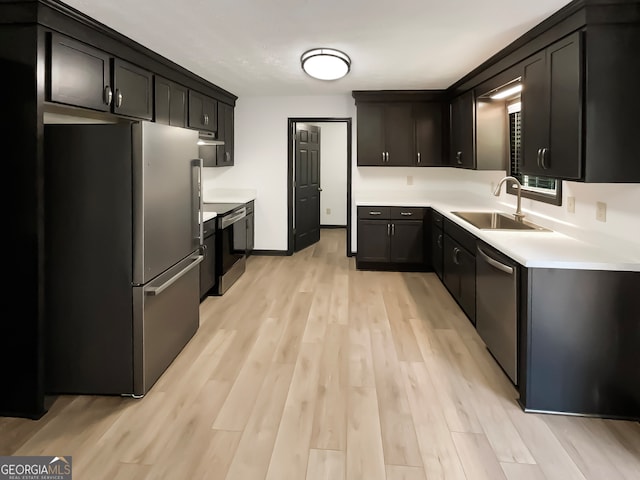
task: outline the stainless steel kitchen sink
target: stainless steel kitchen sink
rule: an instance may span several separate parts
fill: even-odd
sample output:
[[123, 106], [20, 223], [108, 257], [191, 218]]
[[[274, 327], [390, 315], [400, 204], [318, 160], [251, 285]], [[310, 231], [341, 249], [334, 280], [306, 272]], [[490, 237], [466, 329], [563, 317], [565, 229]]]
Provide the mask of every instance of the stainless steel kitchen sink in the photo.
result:
[[467, 211], [463, 212], [451, 212], [455, 215], [469, 223], [477, 228], [485, 230], [502, 230], [525, 231], [550, 231], [550, 230], [528, 221], [524, 220], [518, 220], [512, 215], [499, 212], [482, 212]]

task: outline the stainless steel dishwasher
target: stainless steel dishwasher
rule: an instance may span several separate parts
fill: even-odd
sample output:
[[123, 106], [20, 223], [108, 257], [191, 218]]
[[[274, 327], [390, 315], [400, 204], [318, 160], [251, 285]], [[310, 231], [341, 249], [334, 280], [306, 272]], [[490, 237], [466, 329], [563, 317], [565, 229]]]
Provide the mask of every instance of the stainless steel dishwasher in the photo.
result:
[[491, 353], [514, 384], [518, 386], [518, 263], [482, 242], [478, 242], [476, 256], [476, 329]]

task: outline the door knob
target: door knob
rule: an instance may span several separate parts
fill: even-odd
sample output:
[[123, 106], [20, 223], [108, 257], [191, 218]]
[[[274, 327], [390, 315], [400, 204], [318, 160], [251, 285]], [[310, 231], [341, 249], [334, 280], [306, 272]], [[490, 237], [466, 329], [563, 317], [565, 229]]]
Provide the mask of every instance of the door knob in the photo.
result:
[[318, 191], [321, 192], [322, 192], [322, 188], [318, 187]]

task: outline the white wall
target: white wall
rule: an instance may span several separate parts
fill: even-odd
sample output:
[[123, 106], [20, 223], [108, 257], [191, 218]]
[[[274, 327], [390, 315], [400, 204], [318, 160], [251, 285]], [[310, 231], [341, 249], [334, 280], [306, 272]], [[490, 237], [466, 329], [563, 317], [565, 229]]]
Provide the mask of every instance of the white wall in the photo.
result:
[[321, 141], [320, 150], [321, 167], [320, 180], [322, 191], [320, 197], [320, 225], [346, 226], [347, 222], [347, 128], [346, 122], [318, 122], [313, 124], [321, 128], [320, 137]]
[[255, 249], [260, 250], [287, 250], [287, 170], [288, 166], [287, 129], [289, 117], [312, 117], [355, 118], [355, 107], [354, 100], [349, 94], [336, 96], [319, 96], [285, 97], [281, 96], [261, 97], [241, 97], [237, 102], [235, 110], [235, 164], [231, 167], [205, 168], [203, 180], [205, 189], [216, 188], [244, 188], [255, 189], [257, 193], [255, 204]]

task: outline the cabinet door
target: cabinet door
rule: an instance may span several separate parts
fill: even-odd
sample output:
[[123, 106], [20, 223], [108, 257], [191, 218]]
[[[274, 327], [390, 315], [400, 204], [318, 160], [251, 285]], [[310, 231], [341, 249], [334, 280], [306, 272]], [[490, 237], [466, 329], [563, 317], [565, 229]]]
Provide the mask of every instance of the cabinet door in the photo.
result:
[[187, 126], [187, 88], [172, 82], [171, 86], [170, 107], [169, 124], [173, 126], [183, 127], [183, 128]]
[[154, 83], [154, 122], [169, 125], [170, 123], [171, 92], [171, 82], [159, 76], [155, 76]]
[[215, 284], [215, 234], [205, 237], [202, 252], [204, 258], [200, 265], [200, 297], [202, 298], [208, 291], [212, 289]]
[[523, 66], [523, 89], [521, 94], [522, 114], [522, 150], [523, 154], [521, 172], [532, 175], [545, 175], [541, 162], [542, 149], [548, 147], [548, 121], [549, 109], [546, 77], [547, 72], [544, 52], [540, 52], [526, 60]]
[[141, 68], [119, 59], [113, 59], [114, 92], [113, 107], [113, 113], [151, 120], [153, 115], [153, 92], [152, 73]]
[[456, 249], [460, 248], [457, 243], [447, 235], [444, 235], [443, 246], [443, 274], [442, 279], [445, 286], [457, 302], [460, 292], [460, 270], [458, 261], [456, 259]]
[[443, 165], [442, 151], [442, 120], [443, 116], [442, 105], [438, 103], [420, 103], [413, 106], [413, 112], [415, 139], [415, 149], [414, 156], [417, 166], [439, 166]]
[[217, 102], [213, 99], [193, 90], [189, 90], [189, 102], [188, 125], [190, 128], [213, 132], [217, 132]]
[[217, 160], [217, 166], [232, 166], [234, 163], [234, 107], [219, 102], [218, 107], [218, 129], [217, 133], [219, 139], [224, 140], [225, 144], [218, 147]]
[[451, 156], [450, 165], [463, 168], [475, 168], [474, 137], [475, 113], [473, 91], [469, 91], [453, 99], [451, 106]]
[[387, 104], [384, 113], [384, 150], [386, 153], [386, 165], [395, 166], [411, 166], [416, 165], [416, 161], [414, 157], [414, 133], [412, 112], [412, 108], [411, 104], [399, 103], [397, 104]]
[[357, 106], [357, 166], [381, 166], [386, 164], [384, 141], [384, 104], [378, 103], [359, 103]]
[[476, 297], [476, 283], [475, 260], [475, 256], [463, 248], [459, 247], [455, 254], [455, 261], [457, 260], [459, 268], [459, 294], [458, 301], [462, 309], [473, 324], [475, 325]]
[[51, 37], [48, 99], [53, 102], [57, 102], [102, 111], [109, 111], [111, 107], [112, 93], [110, 82], [110, 56], [106, 53], [60, 35], [52, 34]]
[[410, 221], [392, 221], [391, 228], [391, 236], [390, 257], [391, 263], [399, 263], [424, 264], [424, 228], [423, 221], [412, 220]]
[[390, 222], [383, 220], [358, 220], [357, 243], [357, 258], [358, 262], [375, 262], [384, 263], [389, 262], [390, 242]]
[[541, 162], [545, 176], [549, 176], [566, 179], [579, 179], [582, 175], [582, 162], [580, 145], [582, 128], [581, 114], [583, 105], [581, 82], [582, 74], [580, 39], [579, 32], [547, 48], [547, 61], [549, 84], [549, 135], [548, 150], [544, 151]]
[[442, 229], [433, 226], [431, 233], [431, 254], [432, 264], [434, 271], [442, 281], [443, 275], [443, 257], [444, 237]]

